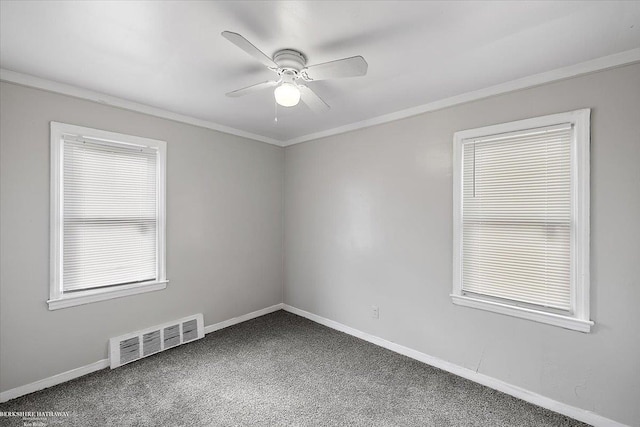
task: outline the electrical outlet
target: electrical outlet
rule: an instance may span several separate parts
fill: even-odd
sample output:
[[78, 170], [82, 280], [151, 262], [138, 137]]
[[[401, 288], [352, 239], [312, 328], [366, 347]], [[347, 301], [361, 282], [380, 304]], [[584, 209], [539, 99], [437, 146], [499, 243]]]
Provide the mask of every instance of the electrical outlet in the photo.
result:
[[371, 312], [372, 318], [377, 319], [379, 318], [379, 307], [377, 306], [372, 306], [372, 310]]

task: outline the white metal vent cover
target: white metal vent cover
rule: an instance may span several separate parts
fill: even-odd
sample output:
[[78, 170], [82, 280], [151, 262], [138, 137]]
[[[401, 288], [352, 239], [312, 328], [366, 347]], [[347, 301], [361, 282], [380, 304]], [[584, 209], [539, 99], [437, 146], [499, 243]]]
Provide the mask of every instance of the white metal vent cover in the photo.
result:
[[173, 347], [204, 337], [204, 332], [203, 315], [200, 313], [171, 322], [168, 322], [163, 324], [111, 338], [109, 342], [110, 352], [110, 367], [112, 369], [167, 349]]

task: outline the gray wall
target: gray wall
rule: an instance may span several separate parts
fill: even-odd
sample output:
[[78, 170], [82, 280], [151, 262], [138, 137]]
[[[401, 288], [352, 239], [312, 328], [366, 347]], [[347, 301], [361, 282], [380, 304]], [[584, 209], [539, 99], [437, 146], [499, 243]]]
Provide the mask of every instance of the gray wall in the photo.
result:
[[[0, 111], [0, 208], [1, 223], [0, 248], [0, 392], [107, 358], [108, 338], [199, 312], [204, 314], [205, 326], [282, 302], [282, 209], [283, 149], [213, 131], [38, 90], [2, 83]], [[52, 311], [48, 310], [46, 302], [49, 294], [49, 121], [56, 121], [163, 140], [167, 141], [167, 272], [170, 283], [165, 290]]]
[[[288, 147], [285, 152], [285, 303], [479, 372], [551, 398], [627, 424], [640, 425], [640, 195], [640, 65], [636, 64], [474, 102], [366, 129]], [[588, 107], [592, 108], [591, 299], [592, 319], [597, 323], [591, 335], [452, 304], [449, 296], [452, 285], [452, 138], [455, 131]], [[370, 306], [380, 306], [380, 320], [371, 319]]]
[[[282, 149], [217, 132], [3, 82], [0, 88], [0, 392], [107, 358], [107, 338], [197, 312], [204, 312], [205, 324], [211, 324], [282, 302], [282, 248], [285, 243], [284, 299], [286, 303], [566, 403], [631, 425], [640, 425], [640, 309], [640, 85], [640, 65], [634, 65], [499, 96], [371, 128]], [[454, 305], [449, 298], [451, 287], [452, 180], [451, 149], [454, 131], [586, 107], [592, 108], [592, 318], [597, 323], [591, 335]], [[52, 120], [168, 141], [168, 193], [167, 268], [170, 284], [166, 290], [52, 311], [47, 310], [49, 271], [49, 124]], [[284, 243], [282, 237], [283, 172], [285, 176]], [[380, 306], [380, 320], [370, 318], [370, 305]]]

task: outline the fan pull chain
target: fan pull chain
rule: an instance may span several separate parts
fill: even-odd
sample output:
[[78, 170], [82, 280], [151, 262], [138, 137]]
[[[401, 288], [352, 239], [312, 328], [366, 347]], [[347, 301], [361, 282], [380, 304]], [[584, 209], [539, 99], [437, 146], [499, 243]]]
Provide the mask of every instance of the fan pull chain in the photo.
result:
[[278, 107], [277, 109], [278, 105], [277, 102], [274, 102], [275, 111], [274, 116], [275, 116], [274, 121], [276, 124], [278, 121], [277, 113], [278, 111]]

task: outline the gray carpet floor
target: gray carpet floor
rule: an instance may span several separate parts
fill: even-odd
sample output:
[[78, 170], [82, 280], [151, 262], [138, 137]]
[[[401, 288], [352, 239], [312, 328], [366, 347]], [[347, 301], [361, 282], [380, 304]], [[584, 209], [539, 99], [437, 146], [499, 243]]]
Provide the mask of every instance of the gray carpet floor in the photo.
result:
[[70, 412], [69, 416], [26, 419], [18, 417], [1, 417], [0, 424], [10, 426], [40, 425], [107, 426], [445, 426], [580, 426], [585, 424], [528, 403], [283, 311], [274, 313], [206, 335], [204, 339], [160, 353], [114, 370], [105, 369], [60, 385], [0, 404], [0, 411], [51, 411]]

